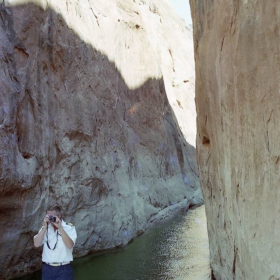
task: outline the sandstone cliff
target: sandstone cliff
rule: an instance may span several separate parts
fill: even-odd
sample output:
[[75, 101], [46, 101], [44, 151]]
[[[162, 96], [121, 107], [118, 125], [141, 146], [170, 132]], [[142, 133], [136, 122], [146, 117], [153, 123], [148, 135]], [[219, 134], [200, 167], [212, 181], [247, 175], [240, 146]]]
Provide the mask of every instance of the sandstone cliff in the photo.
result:
[[81, 256], [91, 252], [124, 245], [144, 231], [151, 222], [165, 215], [176, 208], [185, 207], [202, 202], [197, 173], [194, 144], [195, 138], [194, 73], [193, 50], [191, 33], [170, 9], [167, 1], [130, 0], [114, 1], [93, 0], [85, 1], [63, 1], [49, 0], [27, 1], [5, 0], [0, 5], [0, 161], [0, 221], [1, 231], [0, 278], [4, 279], [31, 271], [40, 267], [40, 251], [33, 248], [32, 240], [40, 225], [47, 206], [56, 200], [65, 210], [65, 220], [70, 221], [76, 225], [78, 236], [75, 255]]
[[196, 84], [197, 128], [197, 155], [207, 215], [210, 244], [211, 263], [214, 278], [218, 280], [243, 279], [249, 280], [280, 279], [280, 243], [279, 234], [280, 230], [279, 177], [280, 164], [279, 160], [280, 148], [278, 131], [280, 98], [279, 92], [280, 76], [279, 60], [280, 46], [279, 42], [280, 38], [279, 29], [280, 5], [279, 1], [245, 0], [240, 1], [222, 0], [190, 0], [194, 27], [194, 42], [196, 66]]

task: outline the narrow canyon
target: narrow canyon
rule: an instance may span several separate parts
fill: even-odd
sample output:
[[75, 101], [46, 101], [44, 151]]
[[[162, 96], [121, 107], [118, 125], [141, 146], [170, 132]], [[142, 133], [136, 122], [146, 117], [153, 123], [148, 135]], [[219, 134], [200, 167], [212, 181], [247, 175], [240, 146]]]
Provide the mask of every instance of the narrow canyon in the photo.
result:
[[29, 273], [41, 267], [41, 251], [34, 248], [33, 237], [41, 226], [46, 209], [50, 204], [57, 202], [63, 207], [65, 220], [76, 225], [78, 237], [74, 253], [75, 257], [112, 248], [124, 246], [146, 230], [152, 224], [179, 211], [203, 203], [196, 161], [195, 143], [196, 133], [196, 114], [194, 98], [194, 86], [195, 80], [192, 30], [171, 9], [168, 0], [90, 0], [86, 1], [72, 0], [2, 0], [0, 6], [0, 222], [1, 229], [0, 242], [0, 279], [8, 279]]

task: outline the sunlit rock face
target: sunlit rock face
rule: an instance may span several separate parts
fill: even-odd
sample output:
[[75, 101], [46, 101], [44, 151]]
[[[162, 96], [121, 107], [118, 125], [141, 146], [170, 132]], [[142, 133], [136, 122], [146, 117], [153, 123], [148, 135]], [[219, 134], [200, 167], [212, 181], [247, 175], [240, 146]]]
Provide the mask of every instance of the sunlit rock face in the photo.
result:
[[220, 280], [241, 279], [270, 280], [280, 279], [279, 251], [280, 213], [279, 195], [280, 147], [279, 141], [280, 71], [279, 65], [280, 41], [279, 31], [280, 3], [276, 1], [228, 1], [191, 0], [191, 5], [194, 27], [194, 42], [196, 66], [196, 102], [198, 118], [197, 151], [198, 161], [207, 215], [210, 244], [211, 262], [215, 279]]
[[40, 267], [40, 251], [33, 248], [33, 237], [40, 227], [48, 205], [56, 202], [63, 206], [65, 220], [76, 224], [78, 239], [75, 248], [75, 256], [81, 256], [91, 252], [124, 245], [141, 233], [154, 221], [171, 214], [179, 209], [202, 203], [195, 160], [195, 136], [194, 71], [192, 33], [174, 14], [166, 1], [106, 1], [102, 0], [76, 1], [6, 1], [0, 5], [0, 138], [0, 178], [1, 186], [0, 199], [1, 231], [0, 278], [4, 279], [26, 273]]

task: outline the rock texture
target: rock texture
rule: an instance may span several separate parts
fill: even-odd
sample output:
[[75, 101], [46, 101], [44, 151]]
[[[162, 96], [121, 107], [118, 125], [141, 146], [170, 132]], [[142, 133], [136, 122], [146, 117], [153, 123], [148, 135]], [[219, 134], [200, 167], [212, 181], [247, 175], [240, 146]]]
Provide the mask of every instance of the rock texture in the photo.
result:
[[279, 190], [280, 150], [278, 126], [279, 122], [280, 93], [279, 89], [280, 79], [280, 62], [279, 58], [280, 48], [280, 26], [279, 22], [280, 12], [280, 5], [279, 1], [244, 0], [240, 1], [222, 0], [190, 0], [194, 27], [194, 41], [196, 68], [196, 102], [198, 119], [197, 155], [207, 215], [210, 244], [211, 263], [214, 279], [218, 280], [243, 279], [258, 280], [271, 279], [280, 279], [280, 268], [279, 264], [280, 254], [279, 246], [280, 218]]
[[33, 248], [33, 237], [40, 226], [47, 206], [55, 201], [63, 206], [65, 220], [75, 224], [79, 234], [74, 255], [79, 256], [96, 251], [124, 245], [140, 234], [153, 222], [180, 208], [202, 203], [199, 187], [194, 148], [195, 136], [194, 74], [193, 49], [191, 32], [171, 10], [167, 1], [129, 0], [116, 1], [93, 0], [85, 1], [73, 0], [62, 1], [50, 0], [27, 1], [5, 0], [0, 5], [0, 78], [0, 224], [1, 228], [0, 243], [0, 278], [5, 279], [32, 271], [40, 266], [40, 251]]

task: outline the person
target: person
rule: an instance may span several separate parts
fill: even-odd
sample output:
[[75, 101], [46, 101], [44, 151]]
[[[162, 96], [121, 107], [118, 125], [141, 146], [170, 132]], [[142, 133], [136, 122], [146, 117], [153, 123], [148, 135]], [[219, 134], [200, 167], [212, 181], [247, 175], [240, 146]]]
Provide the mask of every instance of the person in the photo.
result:
[[42, 280], [74, 280], [74, 273], [70, 263], [73, 259], [73, 248], [75, 244], [77, 236], [76, 230], [74, 225], [70, 223], [66, 223], [62, 218], [62, 213], [60, 205], [53, 205], [48, 208], [46, 214], [43, 221], [43, 225], [37, 235], [34, 236], [34, 246], [39, 247], [43, 245], [42, 260]]

